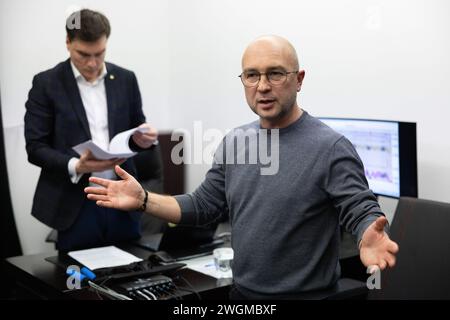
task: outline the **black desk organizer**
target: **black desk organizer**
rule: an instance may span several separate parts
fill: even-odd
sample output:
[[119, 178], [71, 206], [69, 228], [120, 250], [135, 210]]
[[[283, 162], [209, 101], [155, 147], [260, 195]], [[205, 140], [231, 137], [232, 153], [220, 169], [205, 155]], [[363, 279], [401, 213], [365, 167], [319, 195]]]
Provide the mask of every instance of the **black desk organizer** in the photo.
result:
[[[141, 289], [149, 291], [159, 298], [167, 296], [162, 293], [169, 292], [175, 288], [171, 277], [178, 270], [187, 265], [183, 263], [173, 263], [161, 265], [147, 259], [140, 262], [136, 262], [128, 265], [108, 268], [103, 268], [94, 270], [96, 277], [93, 283], [104, 286], [107, 284], [112, 289], [117, 290], [129, 296], [133, 299], [143, 299], [150, 296], [143, 291], [144, 295], [136, 294]], [[65, 273], [68, 266], [73, 265], [78, 265], [83, 267], [79, 262], [64, 253], [60, 253], [59, 255], [45, 258], [45, 260], [56, 265]], [[82, 280], [82, 287], [89, 287], [88, 284], [89, 279]]]

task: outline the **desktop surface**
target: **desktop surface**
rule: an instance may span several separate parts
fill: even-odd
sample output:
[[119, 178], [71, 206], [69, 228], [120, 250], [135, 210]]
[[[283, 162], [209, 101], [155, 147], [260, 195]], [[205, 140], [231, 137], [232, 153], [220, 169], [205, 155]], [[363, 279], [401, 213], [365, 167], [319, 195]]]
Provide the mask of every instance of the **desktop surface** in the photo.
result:
[[[56, 264], [46, 260], [47, 258], [57, 256], [58, 251], [32, 255], [13, 257], [6, 259], [6, 269], [10, 277], [14, 278], [16, 283], [17, 299], [25, 298], [26, 299], [99, 299], [98, 295], [86, 286], [79, 290], [72, 290], [67, 288], [67, 276], [62, 268]], [[210, 299], [224, 299], [228, 298], [229, 283], [223, 283], [214, 278], [186, 268], [177, 270], [173, 275], [178, 279], [183, 279], [192, 285], [193, 290], [187, 291], [177, 293], [185, 299], [199, 299], [193, 291], [197, 292], [200, 296], [204, 296]], [[121, 248], [141, 258], [146, 259], [150, 253], [149, 251], [130, 245]]]

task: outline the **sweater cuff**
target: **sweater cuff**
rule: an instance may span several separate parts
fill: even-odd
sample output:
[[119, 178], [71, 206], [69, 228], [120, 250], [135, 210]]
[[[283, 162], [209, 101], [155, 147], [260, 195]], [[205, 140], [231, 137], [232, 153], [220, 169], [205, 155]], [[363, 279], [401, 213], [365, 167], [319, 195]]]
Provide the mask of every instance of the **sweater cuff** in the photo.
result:
[[194, 202], [191, 195], [189, 194], [185, 194], [181, 195], [178, 195], [174, 196], [175, 199], [178, 203], [181, 209], [181, 218], [179, 224], [188, 225], [196, 225], [198, 221], [197, 213], [196, 212]]

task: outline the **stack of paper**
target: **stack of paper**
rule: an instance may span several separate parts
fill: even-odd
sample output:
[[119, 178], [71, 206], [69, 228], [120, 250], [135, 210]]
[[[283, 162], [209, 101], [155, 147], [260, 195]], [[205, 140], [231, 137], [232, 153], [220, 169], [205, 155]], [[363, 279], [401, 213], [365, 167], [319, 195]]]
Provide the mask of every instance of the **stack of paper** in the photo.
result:
[[218, 279], [223, 278], [232, 278], [232, 269], [227, 272], [221, 272], [216, 269], [213, 255], [204, 256], [192, 259], [176, 261], [178, 262], [186, 264], [186, 268], [211, 276]]
[[142, 261], [143, 259], [137, 257], [114, 246], [106, 246], [108, 247], [103, 247], [84, 250], [74, 251], [69, 252], [68, 255], [76, 260], [91, 270], [93, 270], [101, 268], [114, 267], [126, 265], [136, 262]]
[[96, 144], [91, 140], [81, 143], [72, 148], [80, 155], [86, 152], [86, 150], [90, 150], [95, 158], [102, 160], [116, 158], [128, 158], [133, 156], [138, 153], [132, 151], [129, 147], [129, 141], [132, 135], [137, 131], [139, 131], [143, 133], [149, 130], [146, 128], [134, 128], [129, 130], [122, 132], [113, 137], [110, 143], [108, 150], [105, 150]]

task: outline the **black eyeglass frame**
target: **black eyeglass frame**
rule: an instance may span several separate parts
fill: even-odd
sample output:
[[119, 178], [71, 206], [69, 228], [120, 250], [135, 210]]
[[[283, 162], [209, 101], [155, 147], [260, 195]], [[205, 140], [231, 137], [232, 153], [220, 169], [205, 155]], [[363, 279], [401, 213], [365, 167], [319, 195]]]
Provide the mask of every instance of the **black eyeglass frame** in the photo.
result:
[[[267, 79], [270, 84], [276, 86], [280, 86], [284, 84], [287, 80], [288, 75], [293, 73], [297, 73], [300, 71], [291, 71], [271, 70], [271, 71], [260, 73], [262, 72], [255, 71], [259, 76], [257, 81], [254, 83], [249, 84], [247, 83], [246, 85], [243, 75], [247, 72], [245, 71], [243, 72], [238, 76], [241, 80], [242, 84], [246, 87], [254, 87], [258, 85], [261, 79], [261, 75], [265, 75]], [[272, 72], [283, 73], [284, 78], [279, 80], [275, 80], [278, 82], [274, 83], [273, 83], [270, 77], [270, 73], [274, 73]]]

